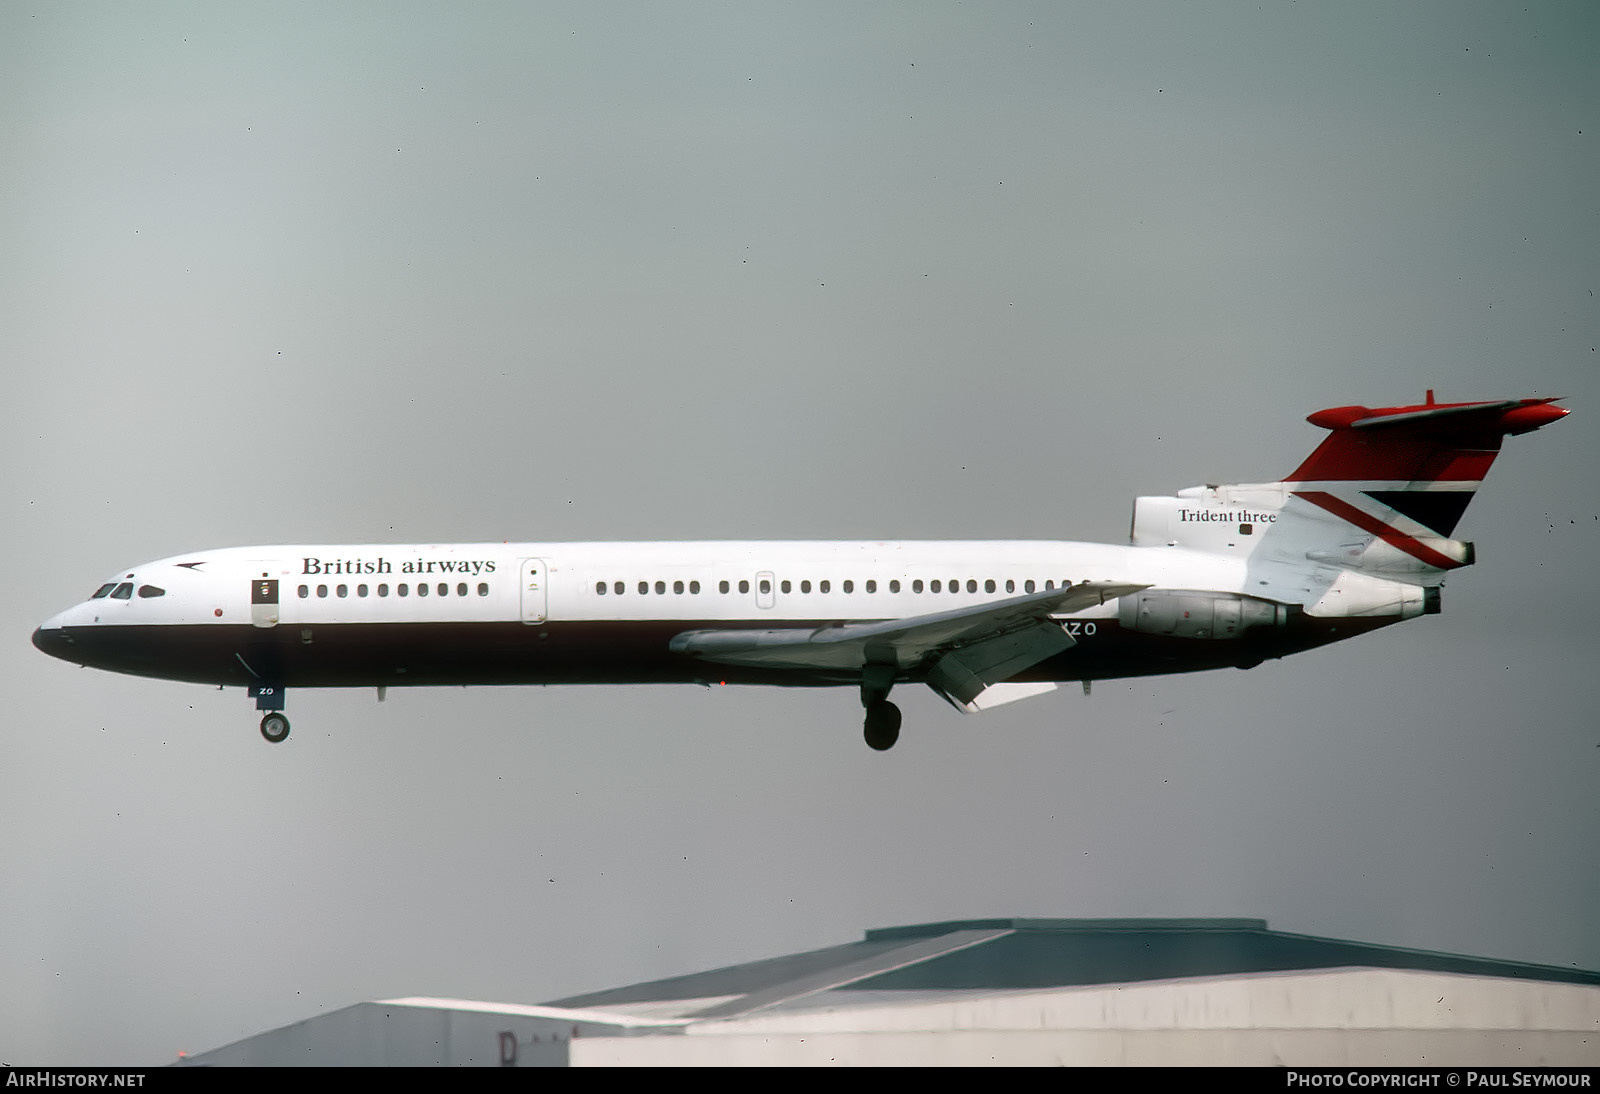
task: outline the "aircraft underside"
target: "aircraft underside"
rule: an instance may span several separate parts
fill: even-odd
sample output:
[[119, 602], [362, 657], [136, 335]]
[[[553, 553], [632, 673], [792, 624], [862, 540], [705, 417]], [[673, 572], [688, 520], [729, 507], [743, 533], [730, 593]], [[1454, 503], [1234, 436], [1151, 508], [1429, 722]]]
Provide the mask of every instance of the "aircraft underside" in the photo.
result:
[[[285, 690], [296, 688], [687, 683], [802, 687], [861, 686], [869, 743], [884, 749], [898, 736], [899, 713], [886, 699], [893, 685], [924, 682], [927, 666], [885, 671], [818, 670], [711, 664], [669, 651], [670, 639], [697, 626], [692, 620], [630, 622], [550, 622], [534, 627], [519, 622], [286, 625], [271, 628], [202, 626], [151, 628], [94, 627], [63, 630], [61, 656], [126, 673], [212, 685], [249, 687], [264, 711], [263, 733], [288, 732], [282, 711]], [[1125, 629], [1114, 619], [1097, 619], [1092, 636], [1081, 635], [1077, 644], [1016, 674], [1016, 683], [1093, 681], [1254, 665], [1370, 631], [1394, 620], [1321, 620], [1297, 614], [1285, 627], [1224, 640], [1150, 635]], [[798, 622], [796, 627], [821, 626], [828, 621]]]

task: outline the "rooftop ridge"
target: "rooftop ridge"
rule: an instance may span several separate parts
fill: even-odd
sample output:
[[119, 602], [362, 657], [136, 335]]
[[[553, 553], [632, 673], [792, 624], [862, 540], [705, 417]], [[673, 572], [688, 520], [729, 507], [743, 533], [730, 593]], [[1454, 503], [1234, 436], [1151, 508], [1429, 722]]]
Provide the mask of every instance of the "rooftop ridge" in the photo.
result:
[[1242, 918], [1056, 918], [1001, 917], [943, 921], [921, 924], [869, 929], [864, 932], [864, 941], [877, 941], [933, 935], [965, 930], [1051, 931], [1057, 932], [1090, 931], [1269, 931], [1266, 919]]

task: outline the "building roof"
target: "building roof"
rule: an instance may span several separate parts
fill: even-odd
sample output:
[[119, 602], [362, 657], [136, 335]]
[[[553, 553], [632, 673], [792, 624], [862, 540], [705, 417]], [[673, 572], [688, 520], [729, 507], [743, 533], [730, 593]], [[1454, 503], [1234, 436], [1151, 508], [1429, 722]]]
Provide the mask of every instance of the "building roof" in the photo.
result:
[[1255, 919], [965, 919], [870, 931], [858, 942], [534, 1005], [413, 997], [355, 1004], [182, 1060], [185, 1066], [293, 1064], [488, 1066], [782, 1064], [1016, 1065], [1097, 1064], [1203, 1064], [1433, 1066], [1444, 1059], [1460, 1064], [1594, 1066], [1600, 1018], [1600, 973], [1277, 932]]
[[871, 930], [858, 942], [558, 1000], [552, 1006], [608, 1009], [698, 1019], [730, 1018], [797, 1003], [826, 992], [835, 1000], [848, 993], [1024, 990], [1336, 968], [1384, 968], [1600, 986], [1599, 972], [1417, 950], [1274, 931], [1259, 919], [999, 919], [962, 920]]

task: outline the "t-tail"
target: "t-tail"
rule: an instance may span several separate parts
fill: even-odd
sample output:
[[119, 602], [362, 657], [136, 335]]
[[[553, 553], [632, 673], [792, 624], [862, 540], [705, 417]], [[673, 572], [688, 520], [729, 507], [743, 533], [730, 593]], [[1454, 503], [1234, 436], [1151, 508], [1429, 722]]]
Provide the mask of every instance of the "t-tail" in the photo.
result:
[[1454, 538], [1456, 527], [1508, 435], [1531, 432], [1568, 414], [1550, 398], [1448, 404], [1436, 402], [1430, 390], [1424, 404], [1381, 408], [1350, 406], [1317, 411], [1306, 420], [1332, 432], [1300, 465], [1280, 482], [1192, 487], [1172, 497], [1137, 498], [1131, 540], [1137, 546], [1166, 546], [1241, 559], [1241, 594], [1300, 606], [1309, 616], [1403, 618], [1439, 611], [1439, 586], [1447, 572], [1474, 562], [1473, 544]]

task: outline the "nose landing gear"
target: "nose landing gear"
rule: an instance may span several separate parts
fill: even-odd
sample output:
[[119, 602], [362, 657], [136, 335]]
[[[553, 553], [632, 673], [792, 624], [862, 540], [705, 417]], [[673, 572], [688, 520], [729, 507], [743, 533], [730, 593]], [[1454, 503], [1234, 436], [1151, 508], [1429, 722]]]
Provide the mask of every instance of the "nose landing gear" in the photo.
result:
[[256, 709], [265, 712], [260, 724], [260, 731], [264, 739], [271, 743], [281, 743], [288, 737], [290, 730], [290, 722], [282, 713], [285, 703], [285, 688], [267, 685], [251, 685], [248, 689], [248, 694], [256, 699]]
[[280, 712], [270, 712], [263, 717], [260, 724], [260, 732], [267, 741], [273, 743], [280, 743], [288, 737], [290, 730], [289, 720]]

